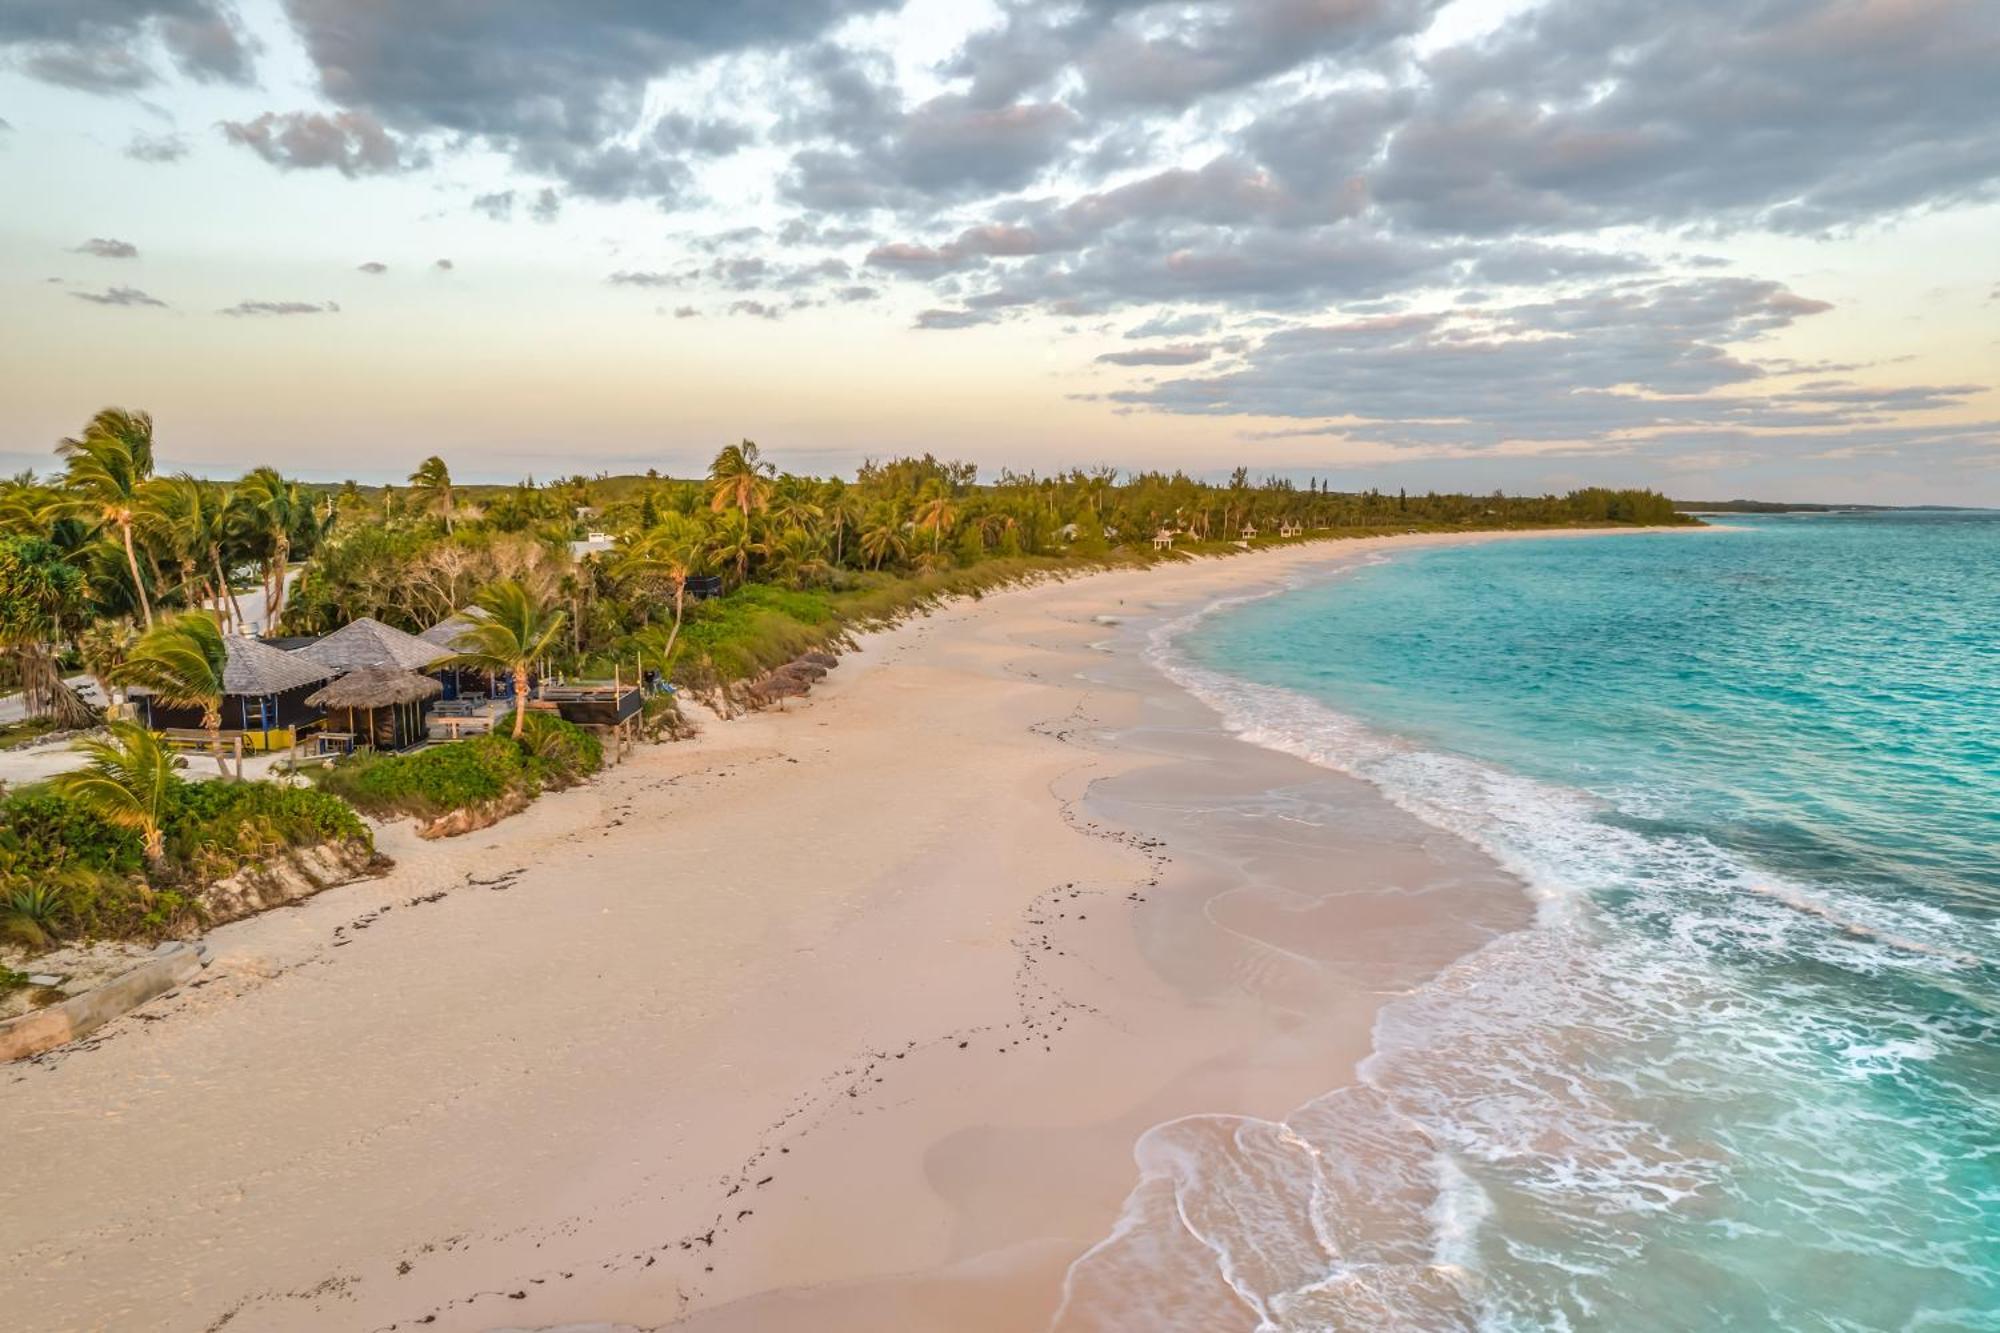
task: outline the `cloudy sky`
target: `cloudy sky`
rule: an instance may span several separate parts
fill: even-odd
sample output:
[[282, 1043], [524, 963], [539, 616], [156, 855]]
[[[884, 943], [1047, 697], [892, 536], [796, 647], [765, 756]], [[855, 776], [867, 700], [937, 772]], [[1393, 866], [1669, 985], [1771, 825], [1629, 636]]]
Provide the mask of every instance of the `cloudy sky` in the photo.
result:
[[152, 409], [167, 464], [218, 473], [268, 459], [310, 478], [400, 479], [423, 453], [442, 452], [463, 479], [698, 466], [722, 441], [747, 435], [799, 470], [845, 471], [864, 456], [923, 449], [1021, 468], [1094, 463], [1322, 475], [1341, 485], [1536, 490], [1593, 482], [1654, 484], [1678, 495], [2000, 503], [2000, 4], [1983, 0], [736, 0], [0, 0], [0, 465], [48, 467], [50, 445], [107, 403]]

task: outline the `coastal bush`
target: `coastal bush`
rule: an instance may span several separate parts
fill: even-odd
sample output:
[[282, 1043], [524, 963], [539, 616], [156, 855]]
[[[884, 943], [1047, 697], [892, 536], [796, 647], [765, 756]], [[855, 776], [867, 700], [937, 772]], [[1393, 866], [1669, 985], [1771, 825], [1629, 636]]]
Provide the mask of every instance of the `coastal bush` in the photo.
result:
[[602, 746], [596, 736], [554, 715], [529, 711], [519, 743], [504, 731], [444, 744], [405, 755], [359, 754], [343, 760], [317, 775], [319, 788], [378, 818], [402, 815], [428, 819], [517, 796], [531, 799], [542, 791], [573, 785], [602, 767]]
[[67, 938], [162, 938], [201, 925], [200, 892], [207, 885], [291, 849], [341, 842], [372, 848], [372, 836], [353, 810], [327, 793], [261, 783], [193, 782], [174, 778], [161, 817], [165, 856], [149, 866], [139, 831], [114, 824], [43, 784], [23, 789], [0, 800], [0, 932], [36, 948]]
[[169, 858], [189, 867], [197, 880], [221, 879], [280, 850], [351, 841], [372, 844], [372, 835], [350, 805], [323, 791], [257, 782], [229, 783], [182, 783], [165, 825]]
[[344, 759], [318, 775], [318, 785], [370, 815], [431, 817], [494, 800], [527, 784], [522, 748], [503, 733], [469, 738], [405, 755], [366, 752]]
[[561, 789], [575, 784], [601, 769], [603, 761], [602, 743], [596, 735], [555, 715], [531, 711], [526, 718], [520, 745], [526, 770], [534, 786], [543, 789]]

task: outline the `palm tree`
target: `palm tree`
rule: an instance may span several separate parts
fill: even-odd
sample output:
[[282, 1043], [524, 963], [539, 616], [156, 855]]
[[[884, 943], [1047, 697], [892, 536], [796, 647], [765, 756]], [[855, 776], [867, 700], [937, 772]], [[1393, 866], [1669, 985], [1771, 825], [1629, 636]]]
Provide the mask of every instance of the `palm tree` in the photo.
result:
[[211, 750], [224, 777], [230, 776], [221, 741], [221, 705], [226, 692], [227, 645], [215, 616], [208, 611], [190, 611], [157, 625], [142, 634], [122, 664], [114, 669], [112, 679], [118, 684], [143, 686], [169, 708], [200, 708], [203, 728], [209, 733]]
[[834, 540], [833, 564], [843, 564], [845, 535], [850, 528], [858, 527], [866, 515], [865, 505], [857, 492], [836, 481], [838, 489], [828, 497], [823, 507], [825, 516], [831, 526]]
[[864, 557], [870, 561], [870, 568], [879, 570], [887, 556], [901, 560], [907, 553], [907, 545], [903, 536], [903, 525], [899, 511], [892, 505], [879, 505], [871, 516], [869, 524], [860, 534], [860, 548]]
[[315, 522], [310, 506], [296, 484], [283, 478], [275, 469], [264, 465], [247, 474], [236, 486], [235, 524], [238, 534], [250, 548], [260, 553], [263, 563], [266, 601], [264, 633], [277, 624], [284, 603], [287, 567], [294, 536], [303, 523]]
[[449, 470], [443, 459], [435, 455], [425, 459], [416, 471], [408, 477], [409, 484], [424, 498], [426, 506], [437, 510], [443, 518], [448, 535], [453, 531], [455, 511], [455, 495]]
[[957, 517], [957, 508], [948, 496], [941, 494], [932, 497], [919, 506], [915, 521], [918, 528], [927, 528], [934, 533], [933, 554], [937, 554], [941, 547], [941, 536], [955, 524]]
[[89, 725], [95, 718], [91, 709], [66, 683], [59, 666], [58, 646], [77, 632], [90, 616], [88, 578], [55, 544], [38, 535], [0, 537], [0, 652], [14, 661], [28, 714], [52, 718], [58, 726], [69, 728]]
[[516, 707], [513, 737], [519, 741], [524, 731], [530, 672], [537, 663], [549, 655], [564, 629], [565, 616], [516, 580], [506, 580], [491, 585], [475, 598], [475, 604], [488, 614], [458, 634], [455, 644], [461, 651], [441, 665], [471, 667], [488, 671], [511, 673], [515, 685]]
[[792, 527], [783, 532], [774, 544], [772, 551], [774, 568], [781, 571], [786, 582], [796, 589], [803, 589], [824, 582], [833, 569], [826, 557], [826, 550], [823, 538], [801, 527]]
[[139, 832], [148, 864], [157, 870], [165, 860], [163, 820], [176, 782], [173, 771], [181, 763], [157, 737], [136, 722], [114, 722], [109, 725], [109, 739], [81, 739], [72, 748], [88, 757], [87, 767], [57, 775], [49, 783], [54, 791], [108, 823]]
[[667, 521], [645, 532], [627, 549], [621, 563], [622, 571], [639, 576], [663, 578], [672, 588], [674, 616], [673, 626], [661, 655], [664, 664], [671, 656], [683, 622], [686, 583], [699, 570], [703, 558], [704, 532], [700, 524], [684, 516], [672, 514]]
[[148, 592], [140, 571], [132, 533], [143, 485], [153, 472], [153, 425], [149, 414], [108, 407], [95, 415], [80, 437], [64, 439], [56, 450], [66, 463], [65, 486], [76, 495], [78, 509], [93, 512], [99, 522], [118, 528], [139, 605], [149, 628], [154, 621]]
[[205, 586], [210, 577], [207, 570], [211, 529], [219, 527], [221, 518], [207, 487], [192, 475], [182, 473], [170, 478], [153, 478], [143, 487], [137, 527], [167, 552], [180, 574], [179, 592], [183, 599], [204, 603], [210, 600]]
[[825, 510], [802, 494], [790, 489], [780, 489], [770, 500], [768, 508], [769, 517], [779, 530], [800, 529], [811, 533], [816, 532], [820, 522], [825, 516]]
[[762, 460], [758, 446], [745, 439], [740, 444], [727, 446], [718, 453], [709, 470], [709, 505], [711, 512], [720, 513], [733, 507], [747, 520], [753, 511], [764, 508], [768, 504], [771, 487], [769, 477], [775, 473], [774, 465]]
[[724, 512], [709, 530], [705, 550], [708, 559], [718, 566], [735, 565], [737, 585], [741, 586], [747, 579], [748, 566], [752, 556], [768, 555], [769, 547], [757, 535], [745, 513], [732, 510]]

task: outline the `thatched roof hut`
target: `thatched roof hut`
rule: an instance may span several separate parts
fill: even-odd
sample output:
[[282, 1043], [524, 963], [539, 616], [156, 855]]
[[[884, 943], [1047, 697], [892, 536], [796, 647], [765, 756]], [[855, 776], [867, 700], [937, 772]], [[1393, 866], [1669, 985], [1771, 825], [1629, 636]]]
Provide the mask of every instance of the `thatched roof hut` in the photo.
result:
[[[304, 692], [336, 674], [332, 668], [246, 635], [224, 635], [225, 665], [223, 674], [224, 696], [220, 710], [223, 730], [244, 732], [256, 749], [291, 744], [292, 729], [318, 720], [318, 714], [303, 699]], [[154, 730], [194, 729], [203, 725], [203, 710], [198, 706], [172, 707], [160, 704], [151, 690], [135, 685], [127, 692], [139, 705], [145, 725]]]
[[366, 666], [347, 672], [309, 697], [308, 702], [338, 717], [344, 723], [341, 729], [354, 736], [356, 744], [386, 750], [398, 750], [425, 740], [424, 701], [438, 696], [444, 688], [438, 680], [396, 667]]
[[450, 650], [368, 617], [362, 617], [315, 642], [297, 650], [297, 654], [341, 672], [348, 672], [367, 667], [383, 667], [420, 672], [452, 654]]
[[443, 686], [437, 680], [408, 671], [390, 667], [363, 667], [346, 673], [308, 697], [307, 702], [313, 706], [330, 709], [367, 709], [414, 703], [441, 695]]
[[262, 695], [277, 694], [328, 679], [335, 672], [321, 663], [272, 646], [249, 636], [232, 634], [225, 636], [226, 663], [224, 674], [224, 687], [230, 695]]
[[475, 605], [462, 608], [443, 620], [420, 632], [417, 637], [426, 642], [454, 652], [458, 650], [458, 639], [461, 634], [481, 621], [490, 619], [490, 614], [481, 607]]

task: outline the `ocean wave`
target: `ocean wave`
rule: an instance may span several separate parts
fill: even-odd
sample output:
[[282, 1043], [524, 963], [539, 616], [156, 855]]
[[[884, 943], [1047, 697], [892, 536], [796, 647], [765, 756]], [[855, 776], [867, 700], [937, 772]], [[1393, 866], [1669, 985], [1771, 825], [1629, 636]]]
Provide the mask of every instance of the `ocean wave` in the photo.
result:
[[[1150, 630], [1146, 657], [1247, 741], [1367, 780], [1402, 809], [1481, 848], [1518, 877], [1536, 908], [1533, 926], [1492, 940], [1379, 1011], [1373, 1049], [1350, 1084], [1275, 1120], [1203, 1115], [1155, 1127], [1136, 1148], [1142, 1178], [1115, 1233], [1072, 1265], [1055, 1329], [1477, 1329], [1630, 1327], [1652, 1321], [1788, 1311], [1799, 1327], [1872, 1327], [1813, 1315], [1813, 1287], [1791, 1270], [1840, 1263], [1882, 1275], [1871, 1301], [1899, 1300], [1917, 1327], [1926, 1302], [1894, 1294], [1940, 1271], [1964, 1273], [1967, 1290], [1993, 1291], [1975, 1260], [1990, 1195], [1979, 1167], [1985, 1141], [1951, 1124], [1959, 1058], [1993, 1031], [1925, 1027], [1892, 986], [1932, 987], [1983, 963], [1949, 915], [1896, 909], [1838, 886], [1792, 884], [1740, 861], [1694, 831], [1652, 832], [1622, 825], [1608, 800], [1407, 742], [1298, 693], [1203, 667], [1178, 642], [1205, 618], [1285, 588], [1223, 599]], [[1185, 1294], [1197, 1320], [1155, 1310], [1166, 1293]], [[1887, 1173], [1900, 1192], [1901, 1213], [1866, 1185]], [[1769, 1260], [1770, 1271], [1746, 1289], [1740, 1272], [1748, 1256]], [[1818, 980], [1825, 971], [1881, 984], [1837, 990]]]

